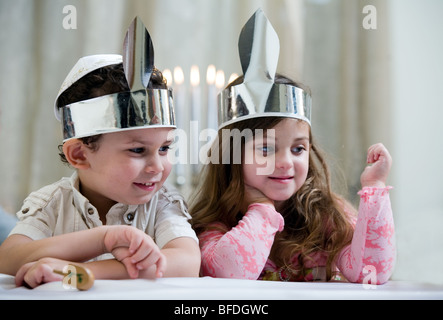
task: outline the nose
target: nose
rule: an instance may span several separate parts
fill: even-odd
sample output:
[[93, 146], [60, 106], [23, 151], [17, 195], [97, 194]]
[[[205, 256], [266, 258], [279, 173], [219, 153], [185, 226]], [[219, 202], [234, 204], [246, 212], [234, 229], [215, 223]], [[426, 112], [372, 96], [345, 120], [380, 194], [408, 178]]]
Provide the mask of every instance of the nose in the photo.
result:
[[164, 168], [161, 156], [159, 154], [155, 154], [153, 155], [149, 155], [147, 158], [145, 168], [145, 172], [150, 173], [159, 173], [165, 170], [164, 169]]
[[291, 168], [292, 166], [292, 155], [290, 151], [288, 150], [281, 150], [275, 154], [275, 165], [276, 169], [282, 169], [286, 170]]

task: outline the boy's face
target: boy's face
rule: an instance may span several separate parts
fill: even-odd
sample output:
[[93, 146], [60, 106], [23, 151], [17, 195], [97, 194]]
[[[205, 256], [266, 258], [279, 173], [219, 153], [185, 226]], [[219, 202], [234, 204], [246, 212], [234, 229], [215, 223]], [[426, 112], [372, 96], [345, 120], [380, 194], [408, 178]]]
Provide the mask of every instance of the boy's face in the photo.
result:
[[168, 159], [168, 151], [172, 141], [171, 128], [147, 128], [103, 134], [99, 142], [98, 150], [93, 151], [87, 148], [85, 152], [89, 165], [88, 169], [79, 171], [83, 193], [94, 205], [95, 201], [105, 201], [118, 202], [126, 204], [142, 204], [150, 201], [152, 197], [161, 187], [170, 173], [172, 166]]

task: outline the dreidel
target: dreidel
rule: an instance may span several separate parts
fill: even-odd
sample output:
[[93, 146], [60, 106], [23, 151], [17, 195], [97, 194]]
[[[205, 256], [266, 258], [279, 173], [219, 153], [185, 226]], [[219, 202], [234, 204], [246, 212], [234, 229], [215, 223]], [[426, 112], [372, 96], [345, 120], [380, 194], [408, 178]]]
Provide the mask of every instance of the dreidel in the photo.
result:
[[57, 270], [53, 270], [54, 273], [59, 274], [64, 276], [63, 285], [68, 287], [75, 288], [82, 291], [90, 289], [93, 285], [95, 280], [94, 274], [87, 268], [76, 265], [70, 264], [63, 268], [63, 271]]

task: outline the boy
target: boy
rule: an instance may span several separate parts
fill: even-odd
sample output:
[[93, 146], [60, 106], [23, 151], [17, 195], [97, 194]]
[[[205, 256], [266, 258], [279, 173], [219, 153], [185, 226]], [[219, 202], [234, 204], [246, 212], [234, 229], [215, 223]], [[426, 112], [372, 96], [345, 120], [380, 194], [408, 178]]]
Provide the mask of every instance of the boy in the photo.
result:
[[163, 185], [172, 168], [167, 156], [175, 124], [171, 92], [167, 89], [161, 73], [153, 67], [153, 50], [149, 35], [137, 17], [129, 28], [124, 44], [125, 57], [114, 55], [100, 55], [84, 57], [73, 68], [64, 83], [56, 102], [56, 114], [63, 124], [64, 138], [61, 157], [76, 170], [70, 178], [64, 178], [31, 194], [25, 201], [21, 211], [17, 214], [20, 220], [0, 248], [0, 273], [16, 274], [16, 284], [34, 287], [42, 283], [62, 279], [53, 270], [61, 270], [69, 263], [84, 264], [93, 272], [96, 278], [114, 279], [142, 277], [147, 278], [174, 276], [198, 276], [200, 264], [200, 253], [196, 236], [188, 221], [189, 217], [183, 198], [175, 191]]

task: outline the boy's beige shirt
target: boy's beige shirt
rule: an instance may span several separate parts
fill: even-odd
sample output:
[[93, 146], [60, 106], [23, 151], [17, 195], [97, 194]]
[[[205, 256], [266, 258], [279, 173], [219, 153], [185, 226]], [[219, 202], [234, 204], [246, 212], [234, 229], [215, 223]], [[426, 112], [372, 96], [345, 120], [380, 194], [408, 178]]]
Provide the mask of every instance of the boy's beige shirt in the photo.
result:
[[[21, 209], [17, 214], [19, 221], [10, 234], [22, 234], [34, 240], [41, 239], [57, 235], [89, 229], [102, 225], [97, 209], [79, 192], [79, 180], [76, 172], [69, 178], [64, 178], [53, 184], [44, 187], [30, 194], [25, 200]], [[157, 245], [161, 248], [170, 241], [179, 237], [190, 237], [198, 242], [197, 237], [189, 222], [190, 216], [183, 198], [176, 189], [164, 185], [153, 197], [150, 202], [142, 205], [128, 205], [117, 203], [110, 209], [106, 216], [106, 225], [131, 225], [140, 229], [153, 238]]]

